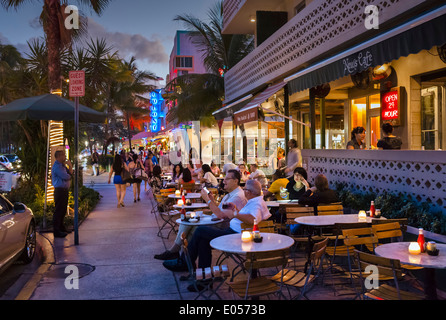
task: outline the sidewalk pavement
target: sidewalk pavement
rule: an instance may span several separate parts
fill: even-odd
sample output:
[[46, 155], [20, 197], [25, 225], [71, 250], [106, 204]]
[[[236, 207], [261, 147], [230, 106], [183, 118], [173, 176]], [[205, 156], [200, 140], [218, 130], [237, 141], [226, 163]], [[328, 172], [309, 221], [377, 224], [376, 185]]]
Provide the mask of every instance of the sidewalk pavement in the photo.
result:
[[[102, 197], [97, 206], [82, 223], [79, 228], [79, 245], [74, 245], [74, 231], [65, 238], [54, 238], [52, 233], [43, 233], [40, 241], [50, 255], [38, 271], [33, 280], [29, 282], [17, 299], [42, 300], [67, 300], [113, 299], [122, 300], [131, 299], [168, 300], [193, 299], [196, 294], [187, 292], [187, 283], [178, 281], [181, 274], [169, 271], [162, 266], [162, 262], [153, 258], [155, 254], [161, 253], [173, 243], [173, 234], [167, 241], [157, 236], [158, 226], [155, 216], [151, 212], [151, 204], [148, 193], [144, 192], [144, 184], [141, 185], [141, 201], [134, 204], [132, 186], [128, 187], [125, 199], [125, 207], [117, 208], [116, 194], [114, 184], [107, 184], [108, 172], [95, 177], [87, 173], [84, 176], [84, 185], [99, 191]], [[78, 289], [67, 289], [64, 283], [73, 286], [74, 282], [69, 277], [75, 275], [71, 266], [76, 266], [79, 273]]]
[[[163, 268], [162, 261], [154, 259], [154, 255], [161, 253], [171, 246], [175, 238], [172, 233], [168, 240], [157, 237], [158, 225], [155, 215], [151, 213], [151, 203], [149, 193], [144, 192], [144, 184], [141, 185], [141, 201], [134, 204], [132, 186], [128, 187], [125, 199], [125, 207], [118, 209], [114, 184], [108, 184], [108, 173], [103, 173], [98, 176], [93, 176], [87, 170], [83, 177], [85, 186], [93, 188], [101, 194], [102, 198], [96, 207], [82, 223], [79, 228], [79, 245], [74, 245], [74, 231], [65, 238], [54, 238], [52, 233], [42, 233], [38, 238], [42, 251], [46, 253], [43, 264], [17, 297], [17, 300], [185, 300], [194, 299], [197, 294], [188, 292], [187, 287], [190, 283], [179, 279], [185, 272], [175, 273]], [[342, 297], [334, 295], [332, 289], [322, 286], [316, 290], [312, 290], [311, 299], [322, 300], [343, 300], [352, 298], [352, 292]], [[224, 300], [232, 300], [232, 295], [224, 286], [218, 292]], [[78, 289], [72, 279], [76, 275], [73, 270], [78, 272]]]

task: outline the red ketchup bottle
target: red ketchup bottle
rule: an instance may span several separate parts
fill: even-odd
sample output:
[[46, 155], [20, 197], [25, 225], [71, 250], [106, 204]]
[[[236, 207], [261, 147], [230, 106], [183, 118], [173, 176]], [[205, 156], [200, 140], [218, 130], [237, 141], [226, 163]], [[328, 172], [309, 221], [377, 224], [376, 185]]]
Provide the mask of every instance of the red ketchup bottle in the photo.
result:
[[424, 232], [423, 228], [419, 228], [419, 235], [417, 241], [420, 247], [421, 253], [424, 253], [425, 251], [425, 243]]
[[375, 208], [374, 201], [371, 201], [370, 212], [370, 217], [375, 217]]

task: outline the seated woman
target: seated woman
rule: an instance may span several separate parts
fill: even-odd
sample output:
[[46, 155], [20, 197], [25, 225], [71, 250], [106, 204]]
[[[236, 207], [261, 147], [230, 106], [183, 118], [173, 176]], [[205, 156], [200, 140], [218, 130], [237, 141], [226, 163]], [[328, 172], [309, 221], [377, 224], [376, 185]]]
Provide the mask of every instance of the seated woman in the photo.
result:
[[241, 180], [242, 182], [246, 182], [249, 178], [250, 173], [248, 172], [244, 163], [240, 163], [238, 166], [238, 168], [240, 172], [241, 176]]
[[205, 187], [217, 188], [218, 186], [218, 182], [211, 169], [209, 165], [207, 164], [203, 164], [202, 167], [203, 172], [203, 176], [200, 180], [200, 182], [204, 184]]
[[182, 179], [183, 172], [183, 168], [181, 164], [182, 163], [174, 165], [172, 177], [172, 182], [178, 182], [181, 177]]
[[330, 189], [327, 178], [322, 174], [318, 174], [315, 179], [315, 186], [307, 190], [299, 199], [299, 204], [305, 205], [312, 206], [316, 208], [319, 204], [328, 204], [332, 203], [339, 202], [339, 199], [336, 191]]
[[270, 197], [275, 198], [275, 200], [287, 200], [281, 196], [281, 188], [285, 189], [289, 181], [285, 176], [285, 174], [283, 170], [278, 169], [273, 173], [272, 178], [273, 182], [272, 183], [268, 190], [264, 191], [264, 198], [266, 199]]
[[221, 173], [220, 168], [216, 165], [214, 161], [212, 161], [211, 164], [211, 168], [212, 172], [216, 177], [220, 175]]
[[305, 169], [301, 167], [295, 167], [293, 177], [289, 178], [289, 181], [286, 187], [287, 190], [289, 194], [289, 199], [292, 200], [297, 200], [311, 187], [309, 183], [307, 181], [307, 173]]
[[377, 146], [379, 150], [388, 150], [386, 149], [395, 150], [400, 150], [401, 148], [402, 142], [401, 138], [397, 137], [398, 136], [393, 135], [393, 127], [391, 123], [384, 123], [382, 126], [383, 139], [378, 140]]
[[192, 176], [191, 171], [187, 168], [186, 167], [183, 171], [183, 176], [178, 181], [178, 183], [181, 187], [181, 185], [185, 186], [192, 185], [190, 186], [195, 186], [195, 182], [192, 178]]
[[160, 166], [158, 165], [156, 165], [153, 169], [152, 178], [151, 176], [150, 181], [149, 183], [152, 189], [153, 193], [158, 193], [163, 187], [161, 176], [162, 171]]
[[364, 127], [359, 126], [355, 128], [354, 128], [351, 133], [351, 139], [347, 144], [347, 149], [351, 150], [358, 149], [366, 149], [365, 140], [366, 132]]

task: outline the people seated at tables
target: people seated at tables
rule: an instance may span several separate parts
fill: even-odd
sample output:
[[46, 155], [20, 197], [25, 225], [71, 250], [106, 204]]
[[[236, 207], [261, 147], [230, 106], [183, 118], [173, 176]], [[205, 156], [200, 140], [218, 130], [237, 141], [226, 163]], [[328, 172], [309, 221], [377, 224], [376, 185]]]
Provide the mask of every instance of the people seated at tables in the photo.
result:
[[[197, 228], [194, 233], [188, 247], [190, 258], [194, 265], [198, 257], [198, 268], [204, 268], [210, 267], [212, 262], [212, 249], [210, 245], [210, 241], [218, 237], [225, 235], [237, 233], [241, 233], [241, 223], [253, 224], [255, 219], [259, 222], [268, 219], [271, 215], [265, 202], [261, 194], [261, 186], [259, 182], [255, 180], [248, 180], [244, 188], [244, 191], [247, 201], [246, 205], [241, 208], [232, 202], [227, 203], [232, 212], [232, 218], [230, 221], [229, 228], [221, 229], [215, 227], [203, 226]], [[180, 259], [174, 260], [172, 265], [167, 260], [163, 264], [168, 270], [176, 271], [176, 268], [170, 268]], [[188, 288], [189, 291], [195, 291], [195, 287], [191, 284]]]
[[218, 186], [218, 181], [212, 172], [210, 167], [208, 164], [204, 164], [202, 167], [203, 176], [200, 180], [200, 182], [204, 184], [205, 187], [217, 188]]
[[202, 178], [203, 174], [202, 166], [203, 164], [201, 160], [199, 162], [194, 164], [190, 169], [192, 176], [193, 179], [197, 181], [198, 181]]
[[[209, 208], [216, 217], [222, 219], [229, 221], [233, 216], [233, 210], [227, 208], [223, 209], [223, 205], [230, 202], [235, 204], [241, 209], [247, 202], [244, 192], [240, 187], [240, 174], [238, 170], [230, 170], [227, 174], [223, 181], [224, 189], [227, 193], [218, 206], [211, 192], [208, 196], [205, 190], [201, 190], [201, 195], [204, 201], [208, 204]], [[189, 241], [194, 231], [198, 227], [192, 226], [188, 226], [180, 224], [177, 236], [173, 245], [170, 249], [159, 255], [155, 255], [155, 259], [164, 260], [170, 260], [178, 258], [181, 245], [181, 234], [185, 234]], [[179, 271], [187, 268], [184, 260], [180, 259], [175, 267], [171, 267]], [[226, 227], [229, 225], [226, 221]]]
[[311, 187], [307, 180], [307, 173], [305, 169], [301, 167], [298, 167], [294, 169], [294, 173], [292, 177], [290, 178], [286, 188], [289, 194], [289, 199], [292, 200], [297, 200]]
[[284, 166], [286, 166], [285, 157], [285, 151], [283, 148], [279, 147], [273, 152], [273, 154], [269, 157], [269, 161], [268, 161], [270, 166], [274, 173], [277, 169], [278, 169]]
[[172, 177], [172, 182], [178, 183], [176, 182], [178, 182], [181, 177], [182, 179], [183, 172], [183, 168], [181, 164], [181, 163], [174, 165]]
[[351, 139], [347, 144], [347, 149], [351, 150], [358, 149], [366, 149], [366, 146], [364, 140], [365, 140], [366, 132], [364, 127], [359, 126], [355, 128], [354, 128], [351, 133]]
[[274, 197], [275, 199], [273, 200], [286, 200], [286, 198], [283, 198], [281, 194], [281, 188], [286, 190], [287, 185], [290, 181], [285, 176], [284, 170], [277, 169], [273, 174], [272, 177], [272, 181], [271, 185], [268, 190], [264, 191], [264, 198], [266, 199], [270, 197]]
[[241, 180], [242, 182], [246, 182], [248, 179], [250, 174], [247, 170], [245, 165], [243, 161], [242, 163], [239, 164], [238, 167], [239, 170], [241, 175]]
[[216, 164], [214, 161], [212, 161], [210, 166], [211, 168], [212, 173], [217, 177], [220, 175], [220, 169]]
[[339, 202], [339, 199], [336, 191], [330, 189], [326, 176], [322, 174], [318, 174], [314, 180], [315, 186], [308, 189], [299, 199], [299, 204], [304, 205], [312, 206], [316, 208], [320, 204], [328, 204], [332, 203]]
[[260, 170], [257, 164], [251, 164], [251, 170], [253, 172], [249, 175], [248, 179], [254, 179], [260, 182], [262, 186], [263, 187], [267, 185], [268, 183], [265, 174], [262, 170]]

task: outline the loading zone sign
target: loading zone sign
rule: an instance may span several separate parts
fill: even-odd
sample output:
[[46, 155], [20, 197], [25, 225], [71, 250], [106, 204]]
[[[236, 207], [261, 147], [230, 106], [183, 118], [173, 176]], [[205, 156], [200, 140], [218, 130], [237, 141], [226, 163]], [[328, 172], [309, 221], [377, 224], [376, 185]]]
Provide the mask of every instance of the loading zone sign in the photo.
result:
[[85, 96], [85, 72], [81, 70], [82, 71], [70, 71], [69, 74], [69, 96], [72, 97], [81, 97]]

